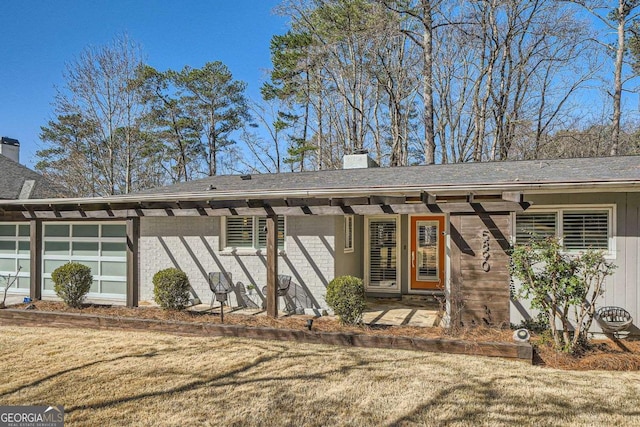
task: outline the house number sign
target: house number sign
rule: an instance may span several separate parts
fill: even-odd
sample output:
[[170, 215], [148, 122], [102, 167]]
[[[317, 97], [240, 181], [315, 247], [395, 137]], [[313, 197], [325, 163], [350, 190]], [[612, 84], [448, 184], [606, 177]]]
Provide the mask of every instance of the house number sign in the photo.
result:
[[484, 230], [482, 233], [482, 261], [481, 266], [484, 272], [489, 272], [491, 268], [489, 263], [490, 253], [490, 234], [488, 230]]

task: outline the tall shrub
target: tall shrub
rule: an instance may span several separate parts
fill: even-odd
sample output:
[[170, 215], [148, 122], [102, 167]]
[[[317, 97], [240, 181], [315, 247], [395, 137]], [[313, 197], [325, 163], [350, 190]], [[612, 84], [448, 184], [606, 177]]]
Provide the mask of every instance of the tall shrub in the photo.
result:
[[82, 304], [87, 293], [89, 292], [93, 279], [90, 268], [82, 264], [75, 262], [70, 262], [59, 267], [52, 272], [52, 279], [54, 283], [54, 290], [58, 297], [62, 299], [68, 306], [76, 308], [81, 308]]
[[516, 246], [512, 252], [511, 275], [523, 282], [515, 297], [530, 299], [531, 307], [546, 313], [556, 349], [567, 352], [574, 352], [581, 346], [587, 342], [588, 334], [596, 309], [595, 304], [598, 297], [603, 294], [606, 277], [611, 275], [616, 267], [606, 260], [602, 252], [590, 250], [575, 254], [565, 253], [558, 238], [534, 239], [528, 244]]
[[154, 291], [154, 299], [163, 309], [180, 310], [184, 309], [189, 304], [189, 296], [190, 284], [187, 275], [182, 271], [176, 268], [168, 268], [157, 272], [153, 277]]
[[340, 276], [331, 281], [327, 287], [326, 302], [333, 310], [343, 324], [354, 325], [361, 324], [366, 301], [363, 280], [352, 276]]

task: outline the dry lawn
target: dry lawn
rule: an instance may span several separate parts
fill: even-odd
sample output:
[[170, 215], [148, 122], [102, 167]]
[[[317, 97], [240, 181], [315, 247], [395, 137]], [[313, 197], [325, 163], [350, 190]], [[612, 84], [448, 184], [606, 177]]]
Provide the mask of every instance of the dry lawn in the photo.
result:
[[[603, 370], [640, 371], [640, 340], [623, 339], [615, 342], [607, 340], [597, 342], [579, 357], [556, 352], [550, 345], [550, 339], [545, 345], [542, 337], [534, 336], [531, 342], [537, 347], [533, 363], [553, 368], [573, 370]], [[476, 342], [513, 342], [513, 331], [506, 329], [475, 327], [462, 329], [453, 334], [450, 330], [434, 327], [398, 326], [372, 326], [358, 327], [341, 325], [333, 316], [323, 316], [314, 320], [313, 327], [314, 331], [331, 332], [348, 332], [361, 334], [410, 337], [458, 339], [467, 341], [472, 345]], [[145, 307], [131, 308], [116, 306], [87, 305], [81, 309], [71, 308], [60, 302], [38, 301], [34, 304], [39, 311], [63, 312], [104, 316], [187, 322], [220, 324], [220, 316], [209, 313], [163, 310], [156, 307]], [[281, 328], [299, 330], [304, 328], [306, 320], [313, 316], [287, 316], [274, 319], [263, 315], [250, 315], [231, 312], [225, 315], [225, 324], [253, 327]], [[27, 304], [17, 304], [14, 308], [23, 309]]]
[[2, 326], [0, 330], [0, 405], [63, 404], [66, 411], [66, 425], [92, 426], [125, 425], [137, 426], [230, 425], [320, 426], [397, 425], [640, 425], [640, 372], [562, 371], [498, 359], [392, 350], [360, 349], [224, 338], [194, 338], [160, 334], [75, 329], [25, 328]]

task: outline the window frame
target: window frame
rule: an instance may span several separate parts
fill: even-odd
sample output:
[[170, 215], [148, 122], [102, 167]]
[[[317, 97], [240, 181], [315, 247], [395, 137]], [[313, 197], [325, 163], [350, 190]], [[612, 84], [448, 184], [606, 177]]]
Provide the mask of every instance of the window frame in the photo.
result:
[[[401, 247], [402, 234], [401, 219], [401, 215], [397, 214], [389, 214], [387, 215], [377, 215], [365, 216], [364, 223], [364, 279], [363, 279], [366, 292], [382, 293], [397, 294], [401, 292], [402, 288], [402, 263], [401, 259], [402, 255]], [[396, 285], [392, 287], [383, 287], [382, 283], [387, 281], [377, 282], [380, 285], [372, 285], [371, 280], [372, 259], [371, 258], [371, 224], [381, 220], [393, 221], [395, 225], [394, 231], [396, 240], [395, 245], [386, 247], [389, 249], [392, 248], [395, 250], [395, 272], [396, 276], [395, 279]]]
[[[0, 241], [9, 241], [15, 242], [15, 248], [13, 254], [5, 253], [0, 253], [0, 258], [7, 260], [13, 260], [17, 271], [17, 266], [26, 262], [27, 267], [26, 271], [21, 269], [18, 275], [18, 280], [8, 291], [8, 293], [28, 293], [30, 288], [30, 263], [31, 259], [30, 252], [21, 254], [19, 246], [21, 242], [26, 242], [30, 244], [30, 235], [20, 235], [20, 226], [25, 226], [30, 229], [30, 223], [23, 221], [2, 221], [0, 225], [7, 226], [13, 226], [15, 230], [13, 236], [0, 236]], [[10, 272], [2, 270], [1, 274], [13, 276], [16, 272], [15, 270]], [[4, 291], [5, 288], [4, 283], [0, 283], [0, 290]], [[26, 283], [26, 286], [22, 286], [21, 283]]]
[[[224, 253], [259, 254], [266, 250], [266, 246], [260, 246], [259, 243], [261, 239], [259, 219], [262, 218], [266, 218], [266, 216], [254, 215], [239, 215], [237, 216], [226, 216], [222, 217], [221, 226], [221, 251]], [[228, 231], [227, 226], [229, 218], [250, 218], [252, 222], [252, 242], [251, 246], [230, 246], [228, 243]], [[282, 241], [282, 246], [278, 245], [278, 253], [284, 253], [286, 249], [287, 231], [287, 220], [285, 216], [278, 216], [278, 220], [282, 217], [282, 228], [283, 232]], [[266, 237], [266, 230], [264, 233]]]
[[[97, 282], [98, 291], [90, 290], [87, 296], [93, 298], [126, 299], [126, 285], [127, 281], [126, 226], [125, 222], [115, 221], [103, 222], [105, 221], [59, 222], [46, 222], [42, 224], [42, 253], [41, 257], [42, 279], [41, 287], [43, 295], [55, 295], [54, 290], [45, 288], [45, 282], [51, 280], [51, 272], [45, 272], [45, 261], [68, 263], [66, 262], [94, 263], [98, 265], [100, 274], [92, 269], [93, 282]], [[74, 254], [74, 243], [97, 243], [97, 255]], [[123, 275], [102, 275], [102, 263], [123, 263], [125, 270]], [[124, 244], [125, 250], [122, 256], [104, 255], [103, 243]], [[98, 236], [74, 236], [74, 226], [98, 226]], [[46, 243], [57, 243], [68, 243], [67, 254], [46, 254]], [[69, 227], [68, 236], [46, 236], [46, 227], [60, 225]], [[104, 226], [114, 225], [125, 227], [125, 236], [104, 236]], [[113, 293], [103, 292], [103, 282], [109, 282], [124, 283], [124, 291], [120, 293]]]
[[344, 215], [344, 253], [353, 253], [354, 251], [355, 226], [354, 221], [354, 215]]
[[[608, 221], [607, 228], [607, 249], [596, 249], [603, 251], [606, 258], [610, 259], [615, 258], [616, 252], [616, 204], [564, 204], [562, 205], [550, 205], [532, 206], [521, 214], [534, 213], [554, 213], [556, 216], [556, 231], [555, 235], [559, 240], [560, 244], [564, 246], [564, 213], [590, 213], [606, 212]], [[518, 214], [514, 213], [512, 233], [512, 244], [518, 244], [517, 237], [517, 222]], [[570, 254], [572, 253], [576, 254], [584, 251], [584, 249], [563, 249], [563, 251]]]

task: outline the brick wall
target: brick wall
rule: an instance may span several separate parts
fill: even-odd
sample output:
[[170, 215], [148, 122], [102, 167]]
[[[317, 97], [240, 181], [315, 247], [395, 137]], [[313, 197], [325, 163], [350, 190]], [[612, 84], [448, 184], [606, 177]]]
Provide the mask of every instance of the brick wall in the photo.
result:
[[[205, 304], [212, 300], [207, 279], [208, 271], [226, 271], [231, 273], [234, 283], [241, 280], [246, 286], [253, 285], [260, 290], [266, 283], [266, 253], [246, 250], [233, 253], [221, 249], [221, 219], [210, 217], [163, 217], [161, 218], [141, 218], [140, 257], [140, 301], [153, 301], [153, 290], [152, 277], [158, 270], [175, 266], [186, 272], [189, 278], [195, 295]], [[279, 273], [291, 275], [297, 302], [305, 308], [325, 309], [326, 305], [324, 301], [325, 287], [334, 277], [335, 235], [335, 218], [331, 216], [287, 217], [285, 250], [279, 256]]]

